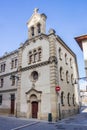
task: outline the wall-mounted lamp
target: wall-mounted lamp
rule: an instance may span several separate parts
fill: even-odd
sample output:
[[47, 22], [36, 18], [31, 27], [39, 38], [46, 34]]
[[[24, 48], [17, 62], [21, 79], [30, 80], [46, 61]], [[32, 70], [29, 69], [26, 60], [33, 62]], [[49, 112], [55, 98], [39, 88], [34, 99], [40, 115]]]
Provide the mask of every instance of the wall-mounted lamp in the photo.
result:
[[80, 78], [76, 78], [74, 84], [78, 84], [79, 79], [80, 80], [84, 80], [87, 81], [87, 77], [82, 77]]
[[10, 77], [10, 79], [17, 78], [15, 79], [19, 80], [19, 77], [12, 74]]

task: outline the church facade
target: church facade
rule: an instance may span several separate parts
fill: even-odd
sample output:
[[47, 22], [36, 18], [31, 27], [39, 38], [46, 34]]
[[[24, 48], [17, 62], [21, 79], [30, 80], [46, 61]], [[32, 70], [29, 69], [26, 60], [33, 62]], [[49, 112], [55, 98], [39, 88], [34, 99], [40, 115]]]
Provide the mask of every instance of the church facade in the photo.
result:
[[[74, 84], [75, 78], [79, 77], [78, 76], [78, 69], [77, 65], [76, 56], [73, 52], [56, 33], [54, 29], [50, 29], [48, 34], [46, 34], [46, 20], [47, 18], [45, 14], [40, 14], [38, 13], [38, 9], [35, 9], [33, 14], [27, 23], [28, 29], [28, 40], [25, 41], [25, 43], [21, 44], [19, 48], [16, 50], [10, 53], [6, 53], [4, 56], [0, 57], [0, 114], [11, 114], [16, 116], [19, 117], [34, 118], [47, 120], [50, 113], [52, 114], [52, 119], [55, 120], [62, 118], [64, 118], [72, 115], [78, 113], [79, 105], [79, 88], [77, 84]], [[59, 88], [58, 92], [57, 88]]]

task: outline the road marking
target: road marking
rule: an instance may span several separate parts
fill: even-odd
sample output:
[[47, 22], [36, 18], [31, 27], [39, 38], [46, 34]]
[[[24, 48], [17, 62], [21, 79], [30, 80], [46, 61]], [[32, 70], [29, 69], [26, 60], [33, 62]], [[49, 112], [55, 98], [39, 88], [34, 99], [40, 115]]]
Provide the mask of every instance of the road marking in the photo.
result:
[[41, 122], [35, 122], [31, 123], [21, 126], [11, 129], [12, 130], [18, 130], [25, 127], [33, 125], [40, 123]]

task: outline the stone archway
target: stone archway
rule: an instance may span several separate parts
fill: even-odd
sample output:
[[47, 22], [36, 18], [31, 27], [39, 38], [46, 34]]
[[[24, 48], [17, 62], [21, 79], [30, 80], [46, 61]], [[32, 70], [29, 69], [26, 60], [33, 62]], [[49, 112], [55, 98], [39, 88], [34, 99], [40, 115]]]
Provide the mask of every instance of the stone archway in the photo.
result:
[[41, 96], [42, 92], [40, 91], [38, 91], [33, 88], [32, 89], [27, 92], [26, 91], [27, 101], [28, 108], [27, 113], [27, 117], [30, 118], [36, 118], [40, 119], [41, 115]]

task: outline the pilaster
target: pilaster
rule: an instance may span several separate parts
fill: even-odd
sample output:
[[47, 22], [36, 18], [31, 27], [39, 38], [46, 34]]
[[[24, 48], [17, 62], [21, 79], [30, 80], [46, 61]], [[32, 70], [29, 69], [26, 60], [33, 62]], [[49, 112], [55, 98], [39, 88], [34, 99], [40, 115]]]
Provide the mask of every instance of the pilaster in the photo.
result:
[[21, 90], [21, 73], [22, 59], [22, 45], [19, 49], [18, 56], [18, 77], [19, 77], [17, 89], [17, 117], [21, 116], [20, 115], [20, 107], [21, 95], [20, 96]]
[[51, 111], [53, 119], [54, 120], [56, 120], [58, 116], [58, 112], [56, 111], [58, 111], [57, 108], [57, 95], [55, 89], [56, 85], [58, 85], [58, 69], [57, 62], [59, 61], [57, 61], [56, 46], [55, 42], [56, 42], [54, 34], [51, 34], [49, 37], [49, 42], [50, 42], [49, 46], [50, 54], [50, 60], [49, 58], [50, 64], [50, 89], [51, 103]]

